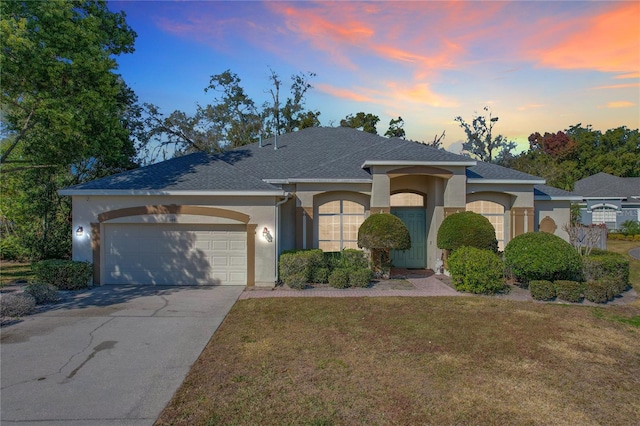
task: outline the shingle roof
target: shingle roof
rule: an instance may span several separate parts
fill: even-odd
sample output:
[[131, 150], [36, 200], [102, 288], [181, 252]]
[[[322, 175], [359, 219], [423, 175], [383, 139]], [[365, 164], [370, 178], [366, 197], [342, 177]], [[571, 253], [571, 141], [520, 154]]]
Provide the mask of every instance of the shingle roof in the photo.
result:
[[66, 189], [73, 190], [124, 190], [147, 191], [196, 191], [207, 190], [230, 191], [277, 191], [278, 188], [252, 176], [245, 175], [217, 157], [203, 153], [195, 153], [154, 164], [71, 187]]
[[557, 188], [545, 185], [534, 185], [534, 196], [536, 200], [553, 200], [551, 199], [560, 200], [570, 200], [577, 201], [582, 200], [580, 196], [574, 193]]
[[575, 183], [574, 188], [575, 193], [587, 198], [595, 197], [612, 198], [624, 198], [628, 199], [635, 196], [636, 197], [640, 196], [640, 177], [630, 177], [624, 178], [611, 175], [606, 173], [601, 172], [580, 180]]
[[[469, 158], [411, 141], [395, 138], [387, 138], [348, 128], [334, 128], [320, 127], [306, 129], [264, 140], [261, 146], [255, 143], [215, 155], [201, 153], [188, 155], [68, 188], [62, 191], [75, 190], [192, 191], [222, 191], [226, 192], [255, 191], [276, 191], [280, 189], [264, 181], [293, 180], [371, 180], [369, 169], [362, 167], [365, 162], [423, 162], [467, 165], [476, 163]], [[467, 169], [467, 178], [528, 181], [540, 183], [541, 179], [524, 173], [491, 164], [479, 163]]]
[[519, 181], [531, 181], [531, 183], [543, 183], [544, 179], [536, 176], [490, 163], [479, 162], [474, 166], [466, 168], [466, 175], [468, 179], [500, 180]]

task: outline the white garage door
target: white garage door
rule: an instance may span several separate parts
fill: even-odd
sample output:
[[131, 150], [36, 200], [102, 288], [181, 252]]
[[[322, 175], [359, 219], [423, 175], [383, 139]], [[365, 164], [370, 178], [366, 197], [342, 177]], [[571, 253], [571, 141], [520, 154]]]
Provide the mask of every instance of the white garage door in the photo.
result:
[[245, 226], [222, 225], [167, 224], [106, 224], [104, 228], [104, 242], [103, 275], [105, 284], [197, 285], [246, 285], [247, 262], [246, 257], [246, 230]]

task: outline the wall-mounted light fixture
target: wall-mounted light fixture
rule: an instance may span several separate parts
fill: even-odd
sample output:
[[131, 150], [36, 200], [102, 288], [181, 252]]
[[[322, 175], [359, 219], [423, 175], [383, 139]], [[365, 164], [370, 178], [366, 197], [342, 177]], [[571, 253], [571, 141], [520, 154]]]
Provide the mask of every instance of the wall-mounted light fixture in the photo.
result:
[[81, 226], [77, 228], [76, 232], [76, 236], [83, 236], [84, 234], [83, 227]]
[[271, 242], [273, 241], [273, 237], [270, 233], [267, 227], [264, 227], [263, 232], [262, 231], [263, 238], [269, 242]]

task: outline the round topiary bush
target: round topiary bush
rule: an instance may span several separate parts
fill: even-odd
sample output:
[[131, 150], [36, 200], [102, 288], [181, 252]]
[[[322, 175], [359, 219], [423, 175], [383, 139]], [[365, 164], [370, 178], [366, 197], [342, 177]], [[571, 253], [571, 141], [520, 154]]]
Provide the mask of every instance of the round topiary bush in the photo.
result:
[[505, 248], [504, 253], [506, 267], [525, 288], [531, 280], [546, 280], [550, 281], [563, 280], [580, 280], [582, 271], [582, 263], [581, 256], [573, 246], [556, 235], [542, 232], [532, 232], [519, 235], [511, 240]]
[[493, 294], [504, 290], [505, 287], [503, 275], [503, 262], [497, 254], [490, 250], [485, 250], [472, 247], [462, 247], [452, 253], [448, 261], [449, 269], [453, 283], [456, 290], [480, 294]]
[[409, 232], [405, 224], [397, 217], [389, 213], [371, 214], [363, 223], [358, 230], [358, 247], [370, 249], [372, 253], [372, 260], [375, 270], [383, 273], [383, 275], [387, 273], [386, 269], [389, 262], [389, 256], [390, 250], [405, 250], [411, 248], [411, 242]]
[[556, 294], [558, 299], [574, 303], [580, 303], [584, 298], [584, 284], [580, 282], [576, 281], [568, 280], [558, 280], [553, 283], [556, 289]]
[[487, 218], [474, 212], [467, 211], [452, 214], [446, 217], [438, 230], [437, 239], [437, 248], [444, 249], [450, 251], [454, 251], [459, 248], [465, 246], [497, 252], [498, 248], [498, 244], [493, 226]]

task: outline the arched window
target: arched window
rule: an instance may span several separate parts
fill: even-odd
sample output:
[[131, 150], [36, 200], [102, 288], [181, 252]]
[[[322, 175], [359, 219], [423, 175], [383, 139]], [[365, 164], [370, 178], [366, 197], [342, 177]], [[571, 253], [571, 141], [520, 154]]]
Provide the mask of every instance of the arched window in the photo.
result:
[[592, 209], [592, 224], [606, 224], [608, 223], [615, 227], [616, 219], [616, 213], [617, 209], [604, 205], [594, 206]]
[[496, 233], [496, 237], [498, 241], [498, 246], [499, 250], [504, 250], [504, 207], [500, 204], [490, 201], [483, 200], [471, 202], [466, 204], [467, 211], [472, 211], [485, 217], [490, 221], [494, 228]]
[[365, 217], [365, 210], [364, 206], [355, 202], [346, 200], [338, 200], [325, 203], [318, 207], [318, 232], [319, 248], [325, 251], [339, 251], [344, 248], [350, 248], [357, 249], [357, 240], [358, 230]]
[[391, 194], [390, 199], [391, 207], [424, 207], [424, 196], [419, 194], [413, 193], [408, 193], [407, 192], [403, 193]]

